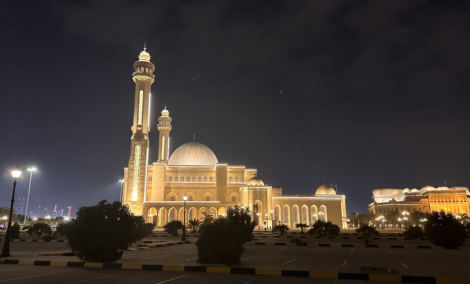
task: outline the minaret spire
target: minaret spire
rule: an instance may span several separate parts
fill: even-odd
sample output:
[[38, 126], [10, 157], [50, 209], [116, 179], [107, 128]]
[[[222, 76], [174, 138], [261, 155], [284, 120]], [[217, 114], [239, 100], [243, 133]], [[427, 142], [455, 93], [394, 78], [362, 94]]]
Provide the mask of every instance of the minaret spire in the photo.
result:
[[193, 134], [193, 141], [195, 141], [195, 134]]
[[158, 161], [161, 163], [167, 163], [169, 158], [169, 145], [170, 141], [169, 136], [172, 129], [172, 125], [171, 124], [172, 120], [170, 116], [169, 118], [169, 113], [170, 113], [166, 107], [166, 102], [165, 104], [165, 108], [162, 110], [161, 115], [158, 119], [159, 140]]

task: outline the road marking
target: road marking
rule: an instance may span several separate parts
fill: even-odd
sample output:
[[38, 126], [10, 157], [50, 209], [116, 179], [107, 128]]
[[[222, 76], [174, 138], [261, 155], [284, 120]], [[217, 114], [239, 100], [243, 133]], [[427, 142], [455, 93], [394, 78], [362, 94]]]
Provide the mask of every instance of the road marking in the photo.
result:
[[284, 247], [282, 248], [278, 249], [281, 250], [288, 248], [289, 247]]
[[171, 279], [156, 283], [156, 284], [160, 284], [168, 282], [184, 277], [188, 275], [191, 275], [189, 274], [184, 274], [186, 275], [179, 276]]
[[259, 278], [260, 277], [256, 277], [252, 279], [251, 279], [244, 283], [245, 284], [251, 283], [253, 281]]
[[124, 256], [130, 256], [135, 255], [137, 254], [124, 254]]
[[158, 256], [154, 257], [144, 258], [142, 259], [151, 259], [156, 258], [167, 257], [171, 255], [166, 255], [164, 256]]
[[465, 265], [461, 265], [467, 268], [470, 268], [470, 266]]
[[347, 262], [348, 261], [345, 261], [342, 266], [345, 266]]
[[12, 269], [0, 270], [0, 272], [7, 271], [17, 270], [21, 268], [14, 268], [16, 269]]
[[241, 260], [248, 259], [252, 257], [247, 257], [245, 258], [239, 259]]
[[295, 261], [297, 259], [293, 259], [284, 263], [285, 264]]
[[409, 267], [408, 267], [403, 263], [400, 264], [402, 265], [407, 269], [409, 269]]
[[353, 247], [350, 252], [352, 253], [353, 251]]
[[189, 261], [197, 259], [198, 258], [191, 258], [189, 259], [185, 260], [188, 261]]
[[435, 253], [429, 250], [425, 250], [428, 252], [432, 254], [436, 254]]
[[95, 280], [109, 277], [115, 276], [126, 273], [127, 272], [122, 272], [124, 273], [121, 273], [109, 275], [99, 277], [86, 280], [79, 281], [77, 282], [70, 283], [68, 284], [73, 284], [82, 283]]
[[11, 281], [24, 279], [36, 277], [48, 275], [60, 273], [69, 272], [69, 270], [65, 270], [67, 271], [54, 272], [50, 273], [41, 274], [30, 276], [22, 277], [18, 278], [14, 278], [10, 279], [2, 280], [0, 282], [6, 282]]
[[387, 249], [389, 253], [392, 253], [390, 249]]
[[316, 251], [321, 248], [317, 248], [314, 250], [312, 251]]

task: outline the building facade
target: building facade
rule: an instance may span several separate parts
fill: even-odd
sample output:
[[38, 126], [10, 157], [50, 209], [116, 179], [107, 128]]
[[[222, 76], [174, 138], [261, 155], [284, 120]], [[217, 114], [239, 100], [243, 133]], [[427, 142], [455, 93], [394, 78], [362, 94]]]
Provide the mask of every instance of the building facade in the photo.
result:
[[268, 228], [280, 223], [293, 227], [298, 223], [312, 224], [319, 219], [332, 222], [342, 228], [347, 228], [345, 195], [338, 195], [333, 187], [323, 184], [311, 195], [282, 195], [282, 189], [265, 184], [257, 175], [257, 169], [246, 167], [242, 165], [231, 165], [219, 162], [216, 156], [210, 148], [194, 140], [182, 145], [170, 154], [170, 133], [172, 129], [172, 119], [166, 105], [158, 119], [157, 128], [159, 132], [157, 161], [149, 164], [149, 146], [151, 87], [154, 81], [154, 66], [150, 61], [150, 55], [144, 48], [134, 66], [133, 79], [136, 85], [135, 89], [134, 114], [128, 167], [124, 168], [124, 178], [122, 198], [123, 204], [128, 204], [130, 209], [134, 214], [143, 216], [146, 221], [161, 227], [171, 220], [183, 220], [184, 212], [184, 201], [182, 197], [187, 196], [186, 207], [186, 220], [195, 219], [203, 219], [206, 213], [210, 213], [216, 218], [223, 218], [228, 208], [236, 205], [249, 207], [252, 211], [253, 220], [261, 227]]
[[469, 195], [469, 191], [467, 187], [448, 187], [444, 186], [438, 187], [426, 186], [420, 189], [407, 189], [381, 188], [373, 189], [373, 202], [368, 207], [369, 212], [383, 215], [392, 211], [425, 212], [439, 212], [443, 211], [447, 213], [458, 214], [464, 213], [469, 214], [470, 200]]

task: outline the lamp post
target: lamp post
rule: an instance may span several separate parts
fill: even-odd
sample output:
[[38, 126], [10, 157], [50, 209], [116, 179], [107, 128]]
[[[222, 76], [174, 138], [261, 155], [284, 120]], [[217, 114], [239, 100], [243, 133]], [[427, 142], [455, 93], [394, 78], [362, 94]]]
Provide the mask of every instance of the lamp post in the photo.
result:
[[124, 180], [122, 179], [118, 181], [121, 183], [120, 199], [121, 205], [122, 203], [122, 198], [123, 184]]
[[35, 170], [36, 172], [36, 168], [35, 167], [27, 169], [27, 171], [30, 171], [30, 179], [28, 191], [27, 200], [26, 208], [25, 210], [24, 225], [26, 225], [26, 223], [28, 211], [29, 198], [30, 194], [32, 179], [32, 175]]
[[186, 214], [186, 204], [187, 198], [186, 193], [183, 197], [184, 203], [184, 212], [183, 229], [183, 235], [181, 241], [186, 241], [186, 235], [185, 237], [186, 230], [185, 226], [186, 224], [185, 220]]
[[21, 174], [21, 172], [22, 171], [18, 170], [18, 165], [16, 170], [12, 171], [12, 175], [14, 179], [13, 186], [13, 190], [10, 209], [7, 230], [4, 242], [2, 251], [0, 255], [0, 257], [9, 257], [10, 255], [10, 233], [12, 218], [14, 200], [16, 185], [16, 180]]

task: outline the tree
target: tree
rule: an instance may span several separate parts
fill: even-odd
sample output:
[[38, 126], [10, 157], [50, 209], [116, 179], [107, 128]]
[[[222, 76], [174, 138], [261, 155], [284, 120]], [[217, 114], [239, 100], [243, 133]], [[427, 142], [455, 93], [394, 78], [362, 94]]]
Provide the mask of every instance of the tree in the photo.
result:
[[360, 228], [356, 229], [356, 233], [362, 234], [365, 238], [369, 238], [374, 235], [379, 235], [379, 233], [376, 229], [376, 228], [366, 225], [362, 225]]
[[236, 226], [229, 218], [221, 218], [203, 223], [200, 227], [200, 235], [196, 243], [198, 250], [198, 262], [202, 263], [231, 264], [235, 264], [239, 262], [244, 250], [243, 244], [244, 242], [242, 234], [238, 226]]
[[355, 212], [350, 212], [347, 217], [353, 224], [354, 227], [355, 225], [355, 221], [358, 214]]
[[171, 234], [174, 236], [176, 236], [178, 235], [178, 231], [183, 230], [184, 227], [181, 221], [177, 220], [172, 220], [174, 221], [169, 222], [164, 226], [163, 227], [166, 233]]
[[66, 232], [68, 228], [68, 223], [63, 223], [59, 224], [56, 228], [56, 234], [62, 236], [66, 236]]
[[45, 223], [36, 223], [28, 228], [28, 234], [31, 235], [36, 234], [34, 235], [40, 236], [44, 233], [45, 234], [52, 234], [52, 231], [49, 225]]
[[300, 224], [296, 224], [296, 228], [301, 228], [301, 234], [304, 234], [304, 228], [308, 228], [309, 226], [309, 225], [302, 223], [298, 223]]
[[376, 216], [378, 215], [372, 212], [369, 212], [368, 214], [368, 218], [369, 224], [372, 223], [372, 225], [375, 224], [376, 221], [375, 221], [378, 216]]
[[363, 225], [367, 225], [365, 224], [367, 223], [369, 219], [368, 220], [368, 215], [364, 214], [360, 213], [362, 214], [360, 214], [355, 218], [358, 220], [358, 224], [359, 226]]
[[[403, 232], [404, 237], [414, 239], [422, 238], [424, 237], [424, 233], [422, 229], [420, 227], [416, 227], [410, 226]], [[412, 212], [415, 213], [417, 212]]]
[[69, 247], [76, 252], [78, 257], [86, 261], [103, 262], [111, 262], [121, 258], [123, 251], [128, 248], [130, 244], [143, 238], [146, 234], [145, 223], [142, 216], [134, 216], [130, 211], [128, 206], [122, 206], [120, 202], [107, 203], [107, 200], [102, 200], [96, 206], [80, 207], [77, 213], [77, 217], [68, 223], [65, 232], [68, 242]]
[[340, 229], [338, 226], [330, 222], [326, 222], [319, 220], [314, 223], [312, 227], [308, 232], [309, 235], [317, 235], [321, 237], [325, 237], [326, 236], [331, 237], [335, 237], [339, 235]]
[[156, 226], [152, 223], [146, 223], [145, 225], [146, 231], [146, 235], [148, 235], [152, 234], [153, 231], [155, 227]]
[[12, 226], [10, 230], [10, 238], [13, 239], [19, 239], [20, 237], [20, 226], [16, 221]]
[[227, 220], [236, 226], [237, 229], [240, 230], [242, 236], [243, 242], [250, 242], [253, 238], [253, 231], [255, 227], [255, 223], [256, 222], [252, 221], [251, 215], [252, 213], [248, 207], [244, 208], [240, 207], [236, 205], [233, 207], [229, 207], [226, 212], [227, 216]]
[[289, 230], [288, 226], [284, 224], [280, 224], [282, 225], [275, 225], [273, 229], [274, 232], [278, 231], [279, 232], [281, 236], [283, 236], [285, 232]]
[[[0, 219], [3, 216], [9, 217], [10, 209], [10, 207], [0, 207]], [[17, 220], [17, 216], [15, 210], [13, 210], [12, 218], [12, 222], [13, 222]]]
[[188, 221], [188, 222], [191, 229], [192, 229], [192, 233], [195, 233], [197, 230], [200, 224], [199, 220], [195, 219], [191, 220]]
[[396, 210], [389, 212], [386, 217], [386, 220], [391, 223], [395, 228], [395, 226], [397, 222], [399, 217], [400, 217], [400, 213]]
[[435, 245], [442, 246], [447, 249], [456, 249], [464, 243], [466, 239], [466, 235], [465, 226], [461, 224], [458, 220], [456, 220], [452, 214], [447, 214], [447, 215], [443, 212], [433, 212], [428, 218], [425, 224], [425, 228], [424, 233], [427, 238]]

